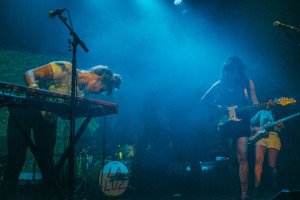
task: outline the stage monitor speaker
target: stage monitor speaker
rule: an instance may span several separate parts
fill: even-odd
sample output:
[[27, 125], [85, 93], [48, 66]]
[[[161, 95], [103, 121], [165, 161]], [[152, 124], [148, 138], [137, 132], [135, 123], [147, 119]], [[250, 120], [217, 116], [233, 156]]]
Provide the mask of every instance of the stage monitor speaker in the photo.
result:
[[282, 190], [270, 199], [271, 200], [299, 200], [300, 198], [300, 190], [288, 190], [284, 189], [286, 190]]

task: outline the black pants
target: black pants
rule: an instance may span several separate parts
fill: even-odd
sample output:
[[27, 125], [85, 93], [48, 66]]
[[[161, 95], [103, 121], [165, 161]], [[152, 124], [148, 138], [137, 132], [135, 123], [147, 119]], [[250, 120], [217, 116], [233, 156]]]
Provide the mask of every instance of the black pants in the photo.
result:
[[10, 111], [8, 122], [7, 133], [7, 147], [8, 153], [7, 168], [4, 175], [2, 183], [3, 187], [11, 188], [15, 188], [18, 183], [18, 179], [26, 158], [26, 154], [28, 145], [26, 143], [22, 134], [25, 134], [29, 137], [33, 132], [33, 136], [35, 145], [36, 153], [35, 157], [39, 166], [42, 176], [42, 182], [47, 185], [48, 184], [52, 184], [54, 180], [51, 173], [53, 171], [54, 163], [54, 151], [56, 139], [56, 132], [57, 124], [56, 120], [51, 123], [45, 120], [40, 111], [32, 110], [28, 109], [24, 109], [12, 108], [14, 109], [9, 109]]

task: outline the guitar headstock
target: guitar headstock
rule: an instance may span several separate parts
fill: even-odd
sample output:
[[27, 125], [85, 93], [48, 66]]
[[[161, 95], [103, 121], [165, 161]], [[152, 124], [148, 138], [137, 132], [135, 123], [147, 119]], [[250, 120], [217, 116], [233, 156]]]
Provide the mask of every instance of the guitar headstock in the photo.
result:
[[291, 104], [295, 104], [296, 103], [296, 99], [292, 98], [284, 97], [280, 97], [282, 98], [278, 98], [273, 101], [273, 104], [278, 104], [284, 106]]

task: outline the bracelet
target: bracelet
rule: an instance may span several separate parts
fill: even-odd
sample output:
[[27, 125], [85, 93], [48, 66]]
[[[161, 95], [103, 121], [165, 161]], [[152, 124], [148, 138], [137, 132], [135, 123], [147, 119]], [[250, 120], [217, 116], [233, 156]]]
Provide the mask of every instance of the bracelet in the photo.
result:
[[28, 88], [29, 87], [30, 88], [38, 88], [38, 85], [34, 83], [33, 84], [29, 84]]

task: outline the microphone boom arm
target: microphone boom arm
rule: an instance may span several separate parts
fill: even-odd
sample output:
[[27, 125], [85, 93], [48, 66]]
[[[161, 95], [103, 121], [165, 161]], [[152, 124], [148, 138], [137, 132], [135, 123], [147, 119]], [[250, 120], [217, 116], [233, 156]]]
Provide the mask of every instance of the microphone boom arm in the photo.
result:
[[73, 37], [73, 42], [78, 43], [86, 53], [89, 51], [85, 44], [78, 36], [76, 32], [74, 32], [73, 28], [66, 22], [67, 20], [67, 18], [62, 16], [63, 15], [59, 15], [59, 17], [65, 25], [66, 25], [70, 32], [70, 35], [74, 36]]

